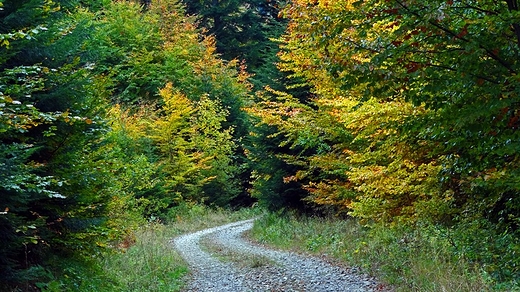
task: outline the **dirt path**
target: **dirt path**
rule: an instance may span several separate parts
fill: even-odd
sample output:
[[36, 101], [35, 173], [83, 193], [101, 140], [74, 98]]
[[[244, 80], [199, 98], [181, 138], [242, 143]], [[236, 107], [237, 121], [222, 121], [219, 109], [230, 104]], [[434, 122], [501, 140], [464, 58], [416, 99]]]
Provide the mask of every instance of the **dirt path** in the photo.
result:
[[254, 219], [250, 219], [204, 230], [178, 237], [173, 240], [174, 245], [180, 254], [188, 263], [192, 272], [190, 281], [184, 291], [227, 291], [231, 292], [250, 291], [307, 291], [311, 292], [328, 291], [378, 291], [376, 282], [370, 278], [341, 267], [335, 266], [317, 258], [304, 256], [293, 253], [273, 250], [251, 244], [240, 236], [252, 227]]

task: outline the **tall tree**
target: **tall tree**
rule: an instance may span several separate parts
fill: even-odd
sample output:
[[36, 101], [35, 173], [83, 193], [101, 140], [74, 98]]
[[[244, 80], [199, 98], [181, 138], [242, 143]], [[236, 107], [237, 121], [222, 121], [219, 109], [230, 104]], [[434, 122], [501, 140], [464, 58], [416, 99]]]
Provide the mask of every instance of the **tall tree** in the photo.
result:
[[[94, 36], [89, 44], [91, 51], [87, 58], [92, 58], [94, 73], [111, 76], [113, 93], [112, 100], [123, 110], [118, 112], [126, 118], [140, 120], [142, 137], [150, 137], [152, 156], [149, 160], [157, 163], [158, 175], [165, 184], [153, 186], [153, 190], [141, 190], [137, 195], [141, 203], [146, 204], [147, 215], [156, 215], [166, 212], [169, 207], [178, 203], [181, 198], [225, 205], [238, 194], [246, 196], [246, 192], [241, 190], [237, 172], [241, 164], [241, 139], [247, 134], [248, 120], [241, 108], [249, 93], [249, 86], [246, 79], [247, 74], [238, 70], [238, 62], [223, 62], [215, 54], [214, 37], [201, 37], [192, 17], [186, 17], [184, 8], [179, 1], [157, 1], [150, 4], [145, 12], [135, 3], [113, 3], [98, 20]], [[182, 105], [191, 109], [190, 113], [176, 117], [183, 111]], [[179, 103], [177, 109], [173, 100]], [[234, 153], [227, 153], [231, 148]]]
[[88, 67], [76, 57], [82, 52], [84, 27], [80, 16], [75, 14], [77, 2], [71, 1], [46, 2], [30, 1], [3, 1], [0, 51], [1, 149], [0, 204], [5, 211], [0, 216], [2, 239], [0, 265], [2, 269], [1, 282], [2, 288], [13, 289], [23, 284], [26, 290], [34, 288], [33, 283], [38, 280], [46, 281], [44, 269], [51, 269], [58, 266], [53, 257], [71, 258], [96, 249], [100, 233], [94, 230], [103, 226], [106, 203], [108, 199], [105, 192], [100, 191], [110, 180], [100, 170], [101, 160], [93, 154], [99, 144], [101, 131], [104, 127], [103, 114], [104, 104], [102, 78], [95, 80]]
[[282, 34], [287, 22], [277, 16], [281, 7], [285, 5], [285, 1], [250, 0], [246, 1], [230, 0], [200, 0], [198, 1], [184, 1], [187, 7], [187, 12], [198, 17], [200, 26], [204, 29], [207, 34], [214, 35], [216, 39], [217, 52], [226, 60], [238, 59], [245, 62], [249, 72], [253, 74], [251, 79], [257, 90], [266, 85], [275, 86], [275, 80], [283, 77], [275, 67], [276, 57], [278, 46], [274, 40]]
[[[516, 72], [518, 53], [516, 6], [515, 1], [496, 2], [414, 1], [357, 1], [294, 1], [282, 13], [291, 20], [284, 38], [281, 68], [303, 78], [311, 85], [316, 97], [313, 102], [318, 113], [326, 112], [338, 122], [329, 124], [329, 131], [347, 131], [346, 139], [328, 142], [338, 157], [322, 166], [333, 171], [333, 161], [344, 161], [342, 180], [350, 194], [347, 199], [336, 201], [355, 214], [373, 219], [417, 218], [418, 214], [428, 214], [438, 219], [448, 220], [455, 213], [485, 217], [505, 227], [517, 225], [518, 211], [517, 193], [518, 151], [517, 110], [518, 104]], [[299, 120], [313, 118], [303, 110], [287, 118], [295, 128], [285, 127], [283, 132], [296, 145], [302, 140]], [[330, 205], [337, 193], [333, 188], [328, 191], [312, 188], [317, 194], [328, 195], [317, 200]], [[280, 109], [296, 108], [279, 102]], [[399, 181], [400, 187], [392, 186], [391, 181]]]
[[187, 13], [194, 14], [199, 16], [200, 25], [206, 29], [208, 33], [216, 37], [218, 51], [225, 59], [230, 60], [237, 58], [248, 60], [248, 63], [253, 64], [259, 61], [255, 55], [257, 51], [253, 49], [264, 38], [261, 27], [261, 15], [256, 11], [262, 7], [259, 4], [263, 1], [253, 0], [244, 1], [232, 0], [199, 0], [197, 1], [185, 1], [187, 8]]
[[[520, 133], [518, 129], [519, 82], [517, 77], [519, 54], [517, 1], [361, 1], [295, 0], [281, 13], [290, 20], [282, 45], [280, 68], [304, 80], [311, 87], [311, 99], [305, 102], [293, 96], [281, 94], [278, 99], [267, 99], [256, 105], [251, 110], [263, 123], [277, 129], [271, 136], [282, 137], [281, 146], [310, 150], [280, 157], [287, 163], [301, 167], [284, 178], [288, 182], [299, 182], [309, 193], [306, 201], [360, 218], [366, 223], [376, 221], [388, 224], [413, 224], [418, 222], [486, 229], [491, 234], [502, 234], [489, 249], [483, 250], [470, 240], [464, 239], [464, 247], [453, 247], [471, 250], [470, 260], [484, 263], [488, 272], [498, 279], [514, 279], [520, 273], [514, 251], [518, 249], [520, 205], [518, 185]], [[500, 261], [501, 271], [488, 266], [495, 261]]]

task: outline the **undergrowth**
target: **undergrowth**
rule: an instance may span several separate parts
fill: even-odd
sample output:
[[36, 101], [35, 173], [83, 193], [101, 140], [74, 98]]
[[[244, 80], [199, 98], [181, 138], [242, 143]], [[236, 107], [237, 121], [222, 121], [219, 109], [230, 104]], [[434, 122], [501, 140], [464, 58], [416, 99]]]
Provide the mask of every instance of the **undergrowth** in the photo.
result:
[[[466, 228], [457, 230], [425, 224], [420, 226], [410, 227], [362, 226], [354, 220], [347, 220], [285, 216], [277, 214], [269, 214], [256, 221], [251, 234], [257, 240], [280, 248], [295, 250], [307, 253], [324, 254], [361, 268], [366, 272], [374, 275], [397, 291], [520, 291], [518, 280], [513, 277], [498, 277], [489, 272], [489, 263], [485, 264], [477, 255], [476, 249], [489, 250], [498, 244], [490, 242], [492, 236], [487, 236], [488, 242], [473, 242], [472, 246], [467, 240], [471, 231]], [[514, 262], [514, 259], [506, 259], [515, 255], [515, 251], [510, 248], [511, 242], [508, 250], [506, 245], [500, 256], [507, 262]], [[518, 273], [518, 267], [511, 267]]]

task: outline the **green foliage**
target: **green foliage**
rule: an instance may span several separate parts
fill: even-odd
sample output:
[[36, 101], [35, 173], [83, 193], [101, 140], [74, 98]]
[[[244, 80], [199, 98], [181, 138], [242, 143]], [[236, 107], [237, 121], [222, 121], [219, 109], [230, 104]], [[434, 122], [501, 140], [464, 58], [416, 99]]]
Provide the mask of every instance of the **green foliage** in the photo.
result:
[[96, 73], [110, 76], [112, 93], [111, 98], [114, 102], [135, 103], [146, 101], [155, 100], [158, 90], [166, 83], [166, 76], [172, 72], [165, 72], [162, 65], [165, 60], [162, 47], [164, 41], [161, 35], [158, 14], [142, 13], [138, 4], [130, 2], [113, 2], [105, 9], [102, 16], [93, 23], [92, 36], [85, 45], [89, 49], [85, 55], [85, 59], [90, 62]]
[[[279, 68], [309, 85], [312, 95], [302, 98], [274, 91], [274, 98], [265, 98], [251, 107], [250, 112], [259, 118], [258, 130], [270, 127], [269, 139], [263, 143], [288, 148], [293, 152], [278, 153], [277, 157], [294, 168], [285, 167], [284, 182], [299, 183], [309, 194], [302, 197], [315, 211], [328, 210], [360, 218], [363, 224], [381, 222], [383, 227], [373, 227], [366, 254], [375, 253], [366, 263], [377, 261], [382, 256], [373, 251], [381, 249], [390, 262], [408, 261], [409, 269], [390, 264], [388, 272], [398, 276], [394, 279], [409, 278], [415, 272], [437, 266], [458, 270], [457, 266], [443, 265], [443, 257], [453, 257], [485, 272], [482, 281], [514, 286], [517, 276], [518, 214], [518, 150], [517, 109], [518, 33], [516, 1], [465, 3], [453, 1], [293, 1], [281, 12], [289, 21], [287, 32], [280, 39], [282, 46]], [[429, 245], [431, 240], [416, 231], [432, 237], [433, 250], [444, 256], [430, 261], [415, 262], [414, 253]], [[307, 241], [299, 243], [316, 251], [327, 242], [322, 235], [307, 235]], [[403, 248], [398, 237], [410, 233], [408, 240], [417, 246]], [[278, 196], [262, 196], [261, 204], [276, 202]], [[412, 289], [425, 290], [438, 288], [408, 283]], [[442, 232], [454, 235], [448, 238], [442, 237]]]
[[[59, 11], [59, 3], [48, 2], [24, 1], [16, 3], [5, 1], [2, 21], [4, 29], [0, 68], [1, 126], [0, 132], [2, 165], [0, 206], [4, 211], [0, 216], [3, 240], [1, 265], [3, 271], [0, 285], [3, 289], [32, 288], [35, 282], [49, 280], [52, 267], [48, 259], [58, 254], [65, 258], [97, 250], [104, 227], [104, 208], [107, 198], [104, 194], [96, 194], [97, 189], [107, 182], [96, 170], [101, 165], [90, 153], [96, 146], [103, 128], [102, 101], [95, 93], [99, 84], [93, 80], [88, 69], [82, 68], [77, 59], [66, 56], [53, 56], [52, 51], [58, 46], [68, 43], [67, 49], [73, 54], [80, 51], [80, 42], [61, 41], [68, 38], [77, 40], [75, 34], [66, 35], [58, 31], [71, 23], [61, 22], [63, 16]], [[64, 4], [63, 9], [74, 8]]]
[[215, 35], [217, 42], [217, 49], [224, 59], [231, 60], [236, 58], [245, 60], [247, 64], [254, 68], [258, 68], [258, 64], [264, 61], [260, 59], [262, 49], [269, 49], [264, 46], [268, 41], [269, 35], [272, 31], [269, 26], [276, 22], [278, 1], [264, 1], [252, 0], [244, 1], [230, 0], [220, 1], [203, 0], [199, 1], [184, 1], [188, 13], [198, 15], [202, 27], [208, 30], [209, 34]]
[[158, 221], [149, 222], [143, 225], [132, 234], [119, 242], [118, 246], [119, 250], [104, 253], [102, 257], [96, 257], [92, 263], [97, 265], [90, 266], [88, 270], [75, 269], [73, 275], [70, 267], [67, 273], [68, 276], [52, 281], [50, 285], [59, 286], [59, 290], [49, 289], [44, 291], [159, 291], [181, 291], [188, 272], [186, 265], [171, 246], [171, 238], [182, 233], [195, 231], [257, 216], [263, 211], [259, 209], [242, 209], [235, 212], [220, 208], [214, 209], [201, 204], [182, 203], [169, 210], [169, 223], [163, 224]]
[[1, 289], [42, 289], [48, 291], [67, 289], [86, 291], [94, 287], [105, 290], [116, 289], [120, 283], [104, 283], [101, 276], [96, 283], [86, 281], [85, 270], [96, 269], [88, 259], [100, 256], [105, 248], [116, 248], [121, 240], [132, 237], [132, 231], [145, 221], [167, 213], [167, 209], [180, 203], [184, 199], [227, 206], [236, 196], [245, 194], [239, 180], [247, 171], [239, 166], [243, 160], [238, 146], [248, 127], [247, 117], [240, 109], [249, 92], [246, 73], [238, 71], [234, 62], [225, 63], [216, 57], [213, 38], [202, 38], [191, 17], [187, 17], [178, 1], [156, 1], [145, 10], [133, 2], [81, 1], [2, 1], [0, 35], [0, 206], [0, 226], [3, 245], [0, 249]]
[[[237, 72], [234, 62], [227, 64], [215, 57], [214, 40], [209, 37], [201, 39], [192, 18], [184, 17], [183, 7], [176, 1], [156, 1], [142, 14], [139, 6], [126, 3], [116, 3], [111, 6], [112, 11], [100, 23], [99, 38], [105, 40], [103, 45], [92, 44], [103, 58], [95, 67], [100, 73], [115, 74], [114, 94], [121, 97], [114, 100], [122, 103], [121, 107], [137, 113], [144, 112], [149, 116], [130, 117], [143, 126], [140, 135], [151, 140], [152, 149], [146, 155], [154, 155], [148, 160], [156, 164], [158, 179], [162, 181], [159, 189], [139, 195], [140, 203], [146, 206], [148, 214], [158, 214], [184, 199], [226, 205], [239, 194], [245, 194], [239, 188], [239, 176], [246, 170], [238, 167], [244, 157], [237, 146], [247, 131], [247, 117], [240, 109], [248, 93], [248, 87], [245, 73]], [[154, 80], [154, 85], [144, 94], [130, 90], [128, 86], [144, 89], [142, 85], [128, 85], [127, 82], [145, 82], [149, 87], [152, 83], [142, 79], [142, 74]], [[103, 48], [117, 42], [118, 53], [108, 52]], [[118, 64], [122, 66], [110, 73], [105, 68], [114, 68]], [[141, 52], [150, 52], [151, 58], [143, 56]], [[112, 67], [110, 59], [114, 57], [118, 57]], [[144, 21], [147, 25], [139, 25]]]
[[168, 203], [165, 207], [170, 207], [172, 202], [178, 202], [182, 200], [205, 201], [222, 205], [228, 204], [239, 192], [235, 176], [237, 171], [231, 158], [235, 148], [230, 129], [222, 129], [222, 125], [226, 120], [227, 112], [220, 107], [216, 101], [203, 97], [198, 102], [193, 102], [179, 92], [173, 92], [172, 85], [168, 84], [160, 93], [163, 98], [163, 111], [154, 120], [152, 126], [153, 134], [152, 138], [159, 148], [163, 159], [161, 160], [162, 170], [166, 175], [165, 180], [165, 187], [172, 198], [165, 198]]
[[299, 183], [285, 180], [295, 168], [284, 161], [278, 155], [289, 149], [279, 149], [277, 141], [280, 141], [279, 137], [270, 136], [273, 132], [273, 128], [265, 125], [257, 125], [248, 142], [248, 158], [254, 167], [251, 176], [252, 185], [251, 196], [259, 200], [261, 206], [270, 210], [278, 210], [286, 208], [303, 208], [301, 200], [306, 194]]
[[97, 148], [92, 150], [86, 157], [94, 157], [102, 165], [96, 168], [96, 173], [102, 177], [95, 177], [96, 181], [106, 182], [92, 193], [98, 197], [103, 195], [107, 196], [106, 211], [106, 220], [105, 224], [107, 228], [102, 232], [109, 245], [125, 237], [145, 221], [142, 214], [146, 214], [145, 209], [146, 204], [140, 199], [143, 193], [156, 191], [159, 196], [162, 184], [158, 178], [158, 172], [156, 166], [153, 162], [153, 155], [147, 155], [153, 149], [146, 137], [136, 138], [132, 135], [138, 134], [131, 129], [139, 125], [129, 125], [133, 121], [125, 120], [126, 116], [115, 108], [108, 112], [107, 119], [110, 124], [110, 130], [105, 133], [104, 138], [100, 143]]
[[[464, 259], [471, 263], [476, 263], [480, 265], [485, 273], [486, 277], [498, 282], [508, 282], [515, 283], [514, 280], [519, 278], [520, 274], [520, 266], [518, 254], [520, 247], [520, 242], [518, 232], [504, 232], [498, 231], [495, 225], [485, 220], [475, 220], [462, 223], [447, 231], [444, 235], [452, 244], [451, 249], [456, 256]], [[517, 286], [520, 283], [516, 282]]]
[[201, 174], [206, 182], [202, 188], [202, 194], [208, 197], [208, 202], [221, 206], [226, 206], [241, 193], [239, 182], [237, 178], [240, 170], [233, 160], [233, 156], [236, 150], [237, 146], [233, 139], [233, 128], [224, 129], [223, 125], [226, 121], [226, 116], [228, 113], [220, 104], [203, 96], [197, 104], [198, 112], [193, 122], [197, 125], [197, 129], [198, 135], [193, 138], [193, 142], [197, 145], [198, 152], [204, 152], [206, 157], [211, 159], [207, 161], [208, 167], [201, 170]]

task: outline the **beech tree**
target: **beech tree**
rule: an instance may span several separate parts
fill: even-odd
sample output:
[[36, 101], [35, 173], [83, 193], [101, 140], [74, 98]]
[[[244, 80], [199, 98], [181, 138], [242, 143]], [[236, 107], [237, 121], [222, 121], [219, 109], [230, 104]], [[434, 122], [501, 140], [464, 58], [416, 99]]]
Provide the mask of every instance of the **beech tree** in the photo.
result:
[[[517, 141], [516, 121], [516, 71], [518, 51], [514, 3], [473, 3], [445, 1], [415, 2], [388, 1], [384, 3], [377, 1], [295, 1], [283, 12], [290, 20], [288, 32], [284, 37], [281, 69], [291, 71], [308, 81], [317, 95], [314, 104], [337, 119], [337, 126], [343, 127], [355, 138], [337, 150], [340, 157], [349, 157], [345, 179], [353, 184], [348, 188], [362, 192], [354, 197], [362, 201], [345, 204], [356, 214], [366, 214], [371, 218], [380, 218], [384, 211], [393, 209], [400, 215], [405, 205], [418, 207], [418, 202], [431, 199], [446, 206], [445, 212], [469, 212], [512, 223], [518, 215], [515, 204], [504, 204], [516, 200], [512, 194], [516, 192], [517, 153], [513, 141]], [[390, 185], [384, 181], [396, 175], [393, 180], [407, 183], [412, 189], [386, 190], [393, 199], [407, 197], [408, 204], [394, 203], [382, 195], [381, 188]], [[372, 214], [367, 205], [388, 206]], [[302, 119], [298, 112], [289, 121]], [[436, 177], [438, 184], [432, 182], [431, 177]], [[414, 175], [419, 170], [424, 173]], [[399, 169], [404, 172], [401, 178]]]
[[[483, 263], [496, 279], [510, 279], [519, 273], [514, 250], [518, 249], [519, 187], [517, 178], [519, 169], [518, 92], [517, 70], [519, 65], [518, 8], [517, 1], [335, 1], [295, 0], [281, 12], [289, 21], [286, 34], [281, 37], [282, 47], [279, 68], [307, 82], [311, 92], [306, 100], [283, 93], [276, 93], [278, 99], [264, 99], [249, 111], [261, 120], [260, 126], [277, 127], [270, 139], [282, 148], [289, 146], [295, 153], [277, 155], [287, 163], [300, 168], [286, 174], [284, 181], [288, 183], [299, 182], [308, 193], [303, 200], [316, 210], [323, 208], [359, 218], [365, 223], [378, 222], [390, 225], [403, 224], [439, 224], [468, 230], [461, 235], [463, 244], [454, 248], [466, 249], [470, 252], [458, 250], [473, 261]], [[476, 230], [498, 235], [489, 251], [484, 251], [474, 244]], [[276, 196], [260, 198], [264, 200], [277, 200]]]

